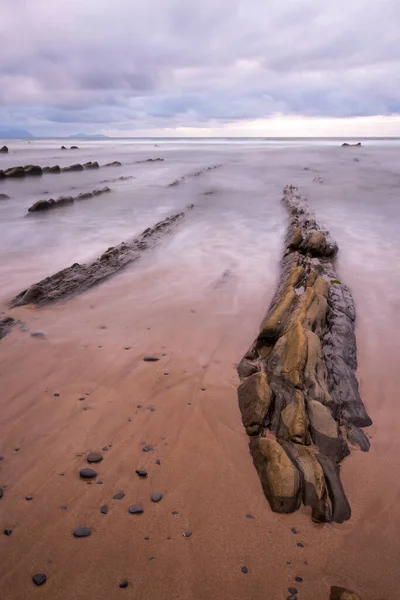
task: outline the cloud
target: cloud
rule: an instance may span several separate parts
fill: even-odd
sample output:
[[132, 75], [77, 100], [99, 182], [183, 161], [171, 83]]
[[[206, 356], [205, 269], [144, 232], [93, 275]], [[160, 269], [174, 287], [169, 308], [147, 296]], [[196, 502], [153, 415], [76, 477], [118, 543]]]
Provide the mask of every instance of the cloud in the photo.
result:
[[272, 117], [276, 114], [331, 118], [400, 114], [400, 45], [398, 41], [400, 6], [397, 0], [384, 0], [373, 5], [364, 0], [283, 0], [279, 3], [272, 0], [151, 0], [57, 0], [2, 0], [0, 25], [0, 125], [30, 127], [35, 134], [70, 133], [79, 130], [95, 131], [109, 129], [125, 131], [149, 130], [171, 127], [208, 127]]

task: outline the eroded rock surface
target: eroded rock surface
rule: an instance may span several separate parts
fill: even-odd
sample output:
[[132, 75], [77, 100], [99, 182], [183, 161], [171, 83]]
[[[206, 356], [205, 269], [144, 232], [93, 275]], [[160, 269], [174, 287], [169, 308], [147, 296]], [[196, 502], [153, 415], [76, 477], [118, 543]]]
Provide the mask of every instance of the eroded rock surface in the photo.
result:
[[371, 444], [361, 428], [371, 425], [371, 421], [361, 400], [356, 377], [357, 353], [355, 334], [355, 306], [349, 289], [338, 279], [333, 262], [338, 250], [337, 244], [319, 224], [296, 187], [285, 186], [283, 201], [290, 214], [278, 288], [255, 341], [238, 365], [238, 373], [241, 380], [238, 395], [243, 423], [250, 438], [250, 448], [265, 494], [275, 512], [294, 512], [302, 503], [311, 507], [313, 520], [342, 522], [350, 518], [351, 510], [340, 480], [340, 463], [350, 452], [349, 445], [356, 445], [365, 452]]
[[11, 330], [14, 326], [20, 323], [19, 321], [11, 317], [0, 317], [0, 339], [1, 339], [7, 335]]
[[62, 196], [56, 199], [48, 199], [39, 200], [32, 205], [28, 210], [29, 213], [36, 212], [41, 212], [49, 210], [53, 208], [64, 206], [67, 204], [71, 204], [77, 201], [94, 197], [111, 191], [109, 187], [107, 187], [100, 189], [96, 189], [91, 192], [84, 192], [75, 197], [69, 196]]

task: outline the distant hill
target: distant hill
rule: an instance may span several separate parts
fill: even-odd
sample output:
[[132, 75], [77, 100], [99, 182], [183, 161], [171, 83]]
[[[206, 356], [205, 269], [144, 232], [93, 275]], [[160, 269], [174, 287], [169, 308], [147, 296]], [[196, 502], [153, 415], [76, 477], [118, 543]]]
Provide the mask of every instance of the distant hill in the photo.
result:
[[0, 138], [12, 139], [21, 138], [33, 138], [34, 136], [29, 132], [25, 130], [21, 129], [4, 129], [0, 128]]
[[86, 139], [84, 138], [91, 139], [106, 139], [109, 137], [108, 136], [101, 134], [91, 134], [79, 133], [72, 135], [68, 136], [69, 139]]

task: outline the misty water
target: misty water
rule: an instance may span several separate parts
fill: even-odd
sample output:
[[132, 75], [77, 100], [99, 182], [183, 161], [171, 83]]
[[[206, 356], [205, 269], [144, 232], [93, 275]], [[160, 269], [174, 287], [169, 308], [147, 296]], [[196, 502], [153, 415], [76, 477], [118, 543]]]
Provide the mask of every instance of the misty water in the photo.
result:
[[[0, 298], [3, 303], [31, 284], [75, 262], [86, 262], [96, 258], [109, 247], [131, 239], [163, 218], [194, 202], [195, 208], [173, 234], [164, 238], [159, 247], [128, 269], [146, 269], [158, 277], [153, 294], [162, 294], [172, 302], [174, 295], [196, 294], [219, 285], [229, 278], [237, 301], [262, 295], [275, 284], [287, 216], [280, 202], [283, 186], [288, 183], [298, 185], [316, 211], [318, 220], [327, 226], [339, 243], [338, 271], [353, 290], [357, 304], [362, 305], [361, 318], [378, 318], [398, 326], [395, 316], [399, 308], [400, 212], [400, 145], [388, 142], [366, 142], [362, 148], [343, 148], [335, 141], [283, 142], [205, 140], [201, 141], [164, 140], [140, 142], [130, 140], [78, 141], [79, 150], [61, 150], [61, 141], [9, 141], [10, 154], [0, 156], [0, 168], [30, 164], [66, 166], [77, 162], [98, 161], [100, 165], [119, 160], [123, 166], [0, 181], [0, 193], [7, 193], [11, 199], [0, 201]], [[112, 192], [43, 213], [27, 214], [28, 209], [36, 200], [68, 195], [74, 196], [108, 185]], [[221, 167], [198, 176], [189, 176], [200, 169], [217, 164]], [[169, 183], [186, 175], [181, 185], [169, 187]], [[168, 274], [167, 285], [160, 285], [161, 273]], [[164, 162], [137, 162], [162, 157]], [[132, 178], [120, 181], [121, 176]]]

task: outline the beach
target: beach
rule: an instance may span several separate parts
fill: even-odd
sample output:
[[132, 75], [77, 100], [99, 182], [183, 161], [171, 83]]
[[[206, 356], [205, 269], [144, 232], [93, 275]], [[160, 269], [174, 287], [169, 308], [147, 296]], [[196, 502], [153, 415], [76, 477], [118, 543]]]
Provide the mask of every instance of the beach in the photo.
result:
[[[397, 407], [400, 301], [398, 267], [400, 257], [399, 144], [364, 140], [362, 147], [342, 148], [340, 142], [185, 141], [78, 141], [79, 150], [60, 150], [62, 141], [9, 142], [9, 154], [0, 158], [0, 169], [29, 164], [64, 166], [98, 160], [100, 168], [0, 181], [0, 190], [10, 197], [0, 201], [0, 311], [20, 322], [0, 342], [0, 488], [0, 530], [11, 529], [13, 534], [0, 536], [0, 594], [9, 600], [39, 597], [53, 600], [127, 598], [284, 600], [295, 587], [299, 598], [325, 599], [334, 584], [356, 591], [363, 600], [393, 600], [400, 584], [397, 562], [400, 515], [399, 411]], [[336, 269], [355, 299], [359, 391], [374, 424], [365, 430], [372, 444], [368, 454], [355, 449], [342, 463], [341, 478], [352, 508], [352, 519], [340, 524], [312, 524], [308, 507], [288, 515], [271, 512], [253, 464], [237, 401], [237, 364], [254, 339], [276, 289], [288, 215], [280, 202], [285, 184], [296, 184], [340, 246]], [[31, 285], [74, 263], [93, 262], [107, 249], [134, 238], [163, 219], [184, 210], [182, 221], [118, 273], [76, 296], [42, 307], [8, 305], [13, 298]], [[112, 191], [38, 214], [26, 214], [36, 200], [90, 192], [105, 185]], [[92, 528], [90, 538], [77, 539], [71, 534], [78, 525]], [[46, 584], [36, 588], [30, 577], [39, 571], [47, 574]], [[98, 476], [86, 482], [78, 474], [85, 467], [94, 468]], [[88, 466], [86, 454], [98, 450], [104, 460]], [[131, 504], [141, 504], [144, 514], [128, 514]], [[151, 502], [151, 492], [163, 493], [161, 502]], [[145, 469], [148, 477], [140, 478], [135, 469]], [[101, 166], [119, 160], [120, 167]], [[128, 588], [118, 588], [124, 578]]]

